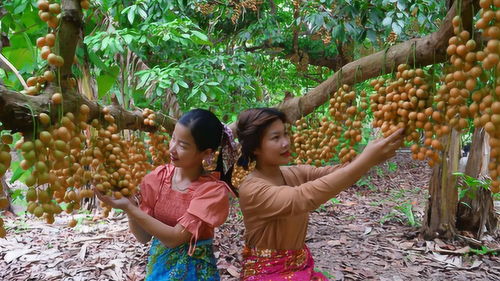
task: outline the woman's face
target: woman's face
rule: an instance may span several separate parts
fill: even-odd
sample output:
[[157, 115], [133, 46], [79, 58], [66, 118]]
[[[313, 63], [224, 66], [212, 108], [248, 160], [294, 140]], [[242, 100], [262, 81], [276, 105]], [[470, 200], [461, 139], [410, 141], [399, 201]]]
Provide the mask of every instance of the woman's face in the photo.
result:
[[174, 166], [184, 168], [197, 168], [201, 166], [204, 158], [210, 154], [211, 149], [207, 149], [204, 151], [199, 151], [197, 147], [194, 139], [190, 131], [190, 129], [179, 123], [177, 123], [173, 132], [169, 147], [170, 156], [171, 162]]
[[286, 130], [285, 125], [282, 121], [278, 119], [265, 129], [263, 135], [260, 145], [254, 152], [258, 162], [262, 165], [284, 165], [289, 163], [290, 159], [290, 141], [288, 133]]

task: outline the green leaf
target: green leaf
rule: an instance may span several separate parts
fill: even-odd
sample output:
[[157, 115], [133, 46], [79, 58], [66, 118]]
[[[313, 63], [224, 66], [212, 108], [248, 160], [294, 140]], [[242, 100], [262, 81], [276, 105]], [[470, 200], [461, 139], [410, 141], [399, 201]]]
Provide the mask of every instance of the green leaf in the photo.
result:
[[[17, 168], [12, 167], [10, 168], [14, 171], [12, 177], [10, 181], [10, 183], [13, 183], [18, 180], [25, 174], [27, 174], [31, 172], [30, 169], [26, 170], [22, 169], [19, 165], [19, 162], [15, 162], [14, 164], [13, 162], [13, 166], [17, 166]], [[16, 164], [18, 165], [15, 165]]]
[[137, 7], [138, 6], [134, 5], [133, 6], [132, 5], [128, 11], [127, 16], [127, 17], [131, 25], [132, 24], [133, 24], [135, 16], [135, 11]]
[[2, 50], [2, 51], [4, 55], [18, 70], [22, 69], [26, 66], [33, 65], [32, 54], [32, 53], [29, 48], [18, 48], [14, 49], [11, 47], [7, 47]]
[[367, 36], [369, 40], [373, 43], [377, 41], [377, 37], [375, 36], [377, 36], [374, 30], [370, 29], [368, 29], [367, 32]]
[[200, 96], [200, 101], [205, 102], [207, 101], [207, 96], [203, 93], [201, 93]]
[[89, 57], [91, 62], [95, 64], [95, 65], [101, 69], [107, 69], [107, 67], [102, 61], [96, 54], [95, 52], [88, 52]]
[[98, 87], [98, 97], [101, 98], [110, 90], [115, 83], [119, 72], [119, 68], [116, 66], [114, 66], [110, 68], [109, 67], [108, 71], [101, 75], [96, 78], [97, 83]]
[[332, 36], [334, 40], [344, 41], [345, 39], [345, 31], [344, 26], [343, 24], [339, 24], [334, 27], [332, 31]]
[[139, 8], [138, 11], [139, 15], [144, 19], [148, 19], [146, 18], [148, 17], [146, 12], [141, 8]]
[[133, 40], [135, 39], [134, 36], [133, 36], [129, 34], [126, 34], [122, 36], [127, 45], [130, 45], [132, 41]]
[[191, 39], [196, 43], [199, 44], [212, 45], [212, 43], [211, 43], [206, 35], [198, 31], [195, 30], [191, 31], [194, 36], [195, 34], [195, 37]]
[[386, 17], [382, 22], [382, 23], [384, 26], [388, 26], [391, 25], [392, 21], [392, 18], [388, 17]]
[[178, 93], [180, 89], [179, 90], [179, 85], [176, 83], [175, 82], [172, 86], [172, 91], [177, 94]]
[[189, 87], [187, 83], [186, 82], [182, 80], [178, 80], [177, 82], [180, 86], [184, 88], [188, 88]]
[[395, 33], [399, 35], [399, 33], [400, 35], [402, 31], [402, 27], [396, 22], [393, 22], [392, 24], [392, 28]]
[[23, 1], [19, 3], [17, 3], [17, 5], [13, 12], [15, 14], [23, 13], [26, 8], [26, 5], [30, 3], [30, 1]]

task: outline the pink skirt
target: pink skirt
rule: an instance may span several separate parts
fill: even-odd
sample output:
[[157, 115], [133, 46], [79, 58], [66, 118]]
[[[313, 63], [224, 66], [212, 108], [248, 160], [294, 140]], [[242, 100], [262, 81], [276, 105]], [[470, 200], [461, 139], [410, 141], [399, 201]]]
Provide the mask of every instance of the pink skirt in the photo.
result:
[[255, 249], [245, 246], [243, 253], [243, 265], [242, 280], [247, 281], [261, 280], [270, 281], [295, 280], [300, 281], [327, 281], [328, 279], [321, 273], [314, 271], [314, 261], [309, 249], [304, 245], [303, 249], [294, 250]]

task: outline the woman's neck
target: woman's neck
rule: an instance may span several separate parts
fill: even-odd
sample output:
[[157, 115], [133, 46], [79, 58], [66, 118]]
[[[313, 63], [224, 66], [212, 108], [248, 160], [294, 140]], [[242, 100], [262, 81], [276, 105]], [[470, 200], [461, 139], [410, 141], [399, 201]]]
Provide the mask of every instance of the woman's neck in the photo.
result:
[[279, 165], [267, 165], [257, 162], [255, 167], [255, 171], [254, 176], [258, 177], [263, 178], [276, 184], [284, 184], [284, 180], [282, 175], [281, 170]]
[[177, 177], [176, 181], [188, 181], [192, 182], [197, 180], [203, 173], [203, 169], [202, 167], [190, 168], [183, 168], [177, 167], [176, 177]]

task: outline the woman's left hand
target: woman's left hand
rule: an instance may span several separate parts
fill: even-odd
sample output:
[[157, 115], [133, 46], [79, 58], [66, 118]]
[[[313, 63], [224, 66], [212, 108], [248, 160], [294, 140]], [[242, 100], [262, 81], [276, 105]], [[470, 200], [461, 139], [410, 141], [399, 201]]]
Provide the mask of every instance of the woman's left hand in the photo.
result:
[[125, 211], [131, 207], [136, 205], [129, 198], [125, 197], [123, 197], [119, 199], [109, 196], [103, 194], [96, 189], [94, 189], [94, 191], [97, 197], [103, 202], [107, 205], [111, 206], [112, 208], [121, 209]]

